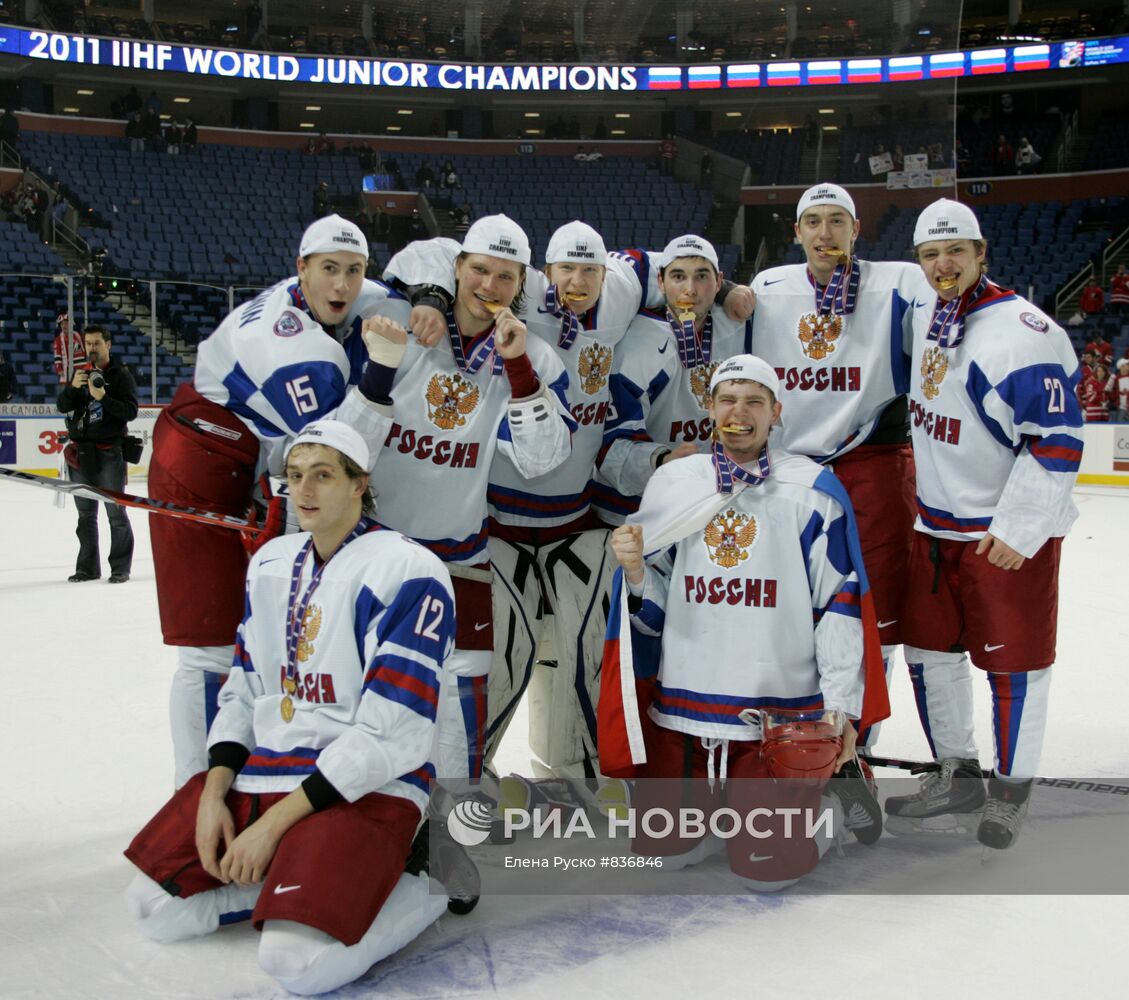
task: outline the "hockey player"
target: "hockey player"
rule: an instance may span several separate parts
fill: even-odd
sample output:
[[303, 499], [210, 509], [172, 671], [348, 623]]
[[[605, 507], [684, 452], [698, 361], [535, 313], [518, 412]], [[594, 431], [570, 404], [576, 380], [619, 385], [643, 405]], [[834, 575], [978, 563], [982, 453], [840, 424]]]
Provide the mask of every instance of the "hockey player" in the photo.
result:
[[290, 992], [308, 994], [337, 989], [413, 939], [441, 913], [448, 900], [429, 893], [427, 877], [404, 869], [432, 781], [437, 705], [448, 682], [444, 662], [454, 642], [454, 606], [449, 576], [438, 559], [409, 539], [375, 525], [368, 488], [369, 449], [361, 435], [343, 422], [324, 419], [311, 423], [289, 442], [284, 469], [302, 531], [269, 542], [252, 559], [246, 582], [246, 605], [233, 668], [208, 738], [210, 769], [193, 777], [134, 839], [125, 854], [140, 870], [126, 892], [127, 905], [147, 937], [165, 942], [201, 935], [249, 914], [261, 931], [260, 966]]
[[[933, 299], [915, 263], [861, 261], [853, 252], [861, 227], [852, 197], [840, 186], [823, 182], [806, 190], [797, 203], [794, 231], [803, 248], [807, 263], [774, 267], [758, 273], [752, 284], [758, 306], [753, 318], [752, 350], [776, 368], [789, 418], [776, 432], [781, 447], [832, 468], [850, 496], [857, 518], [867, 572], [873, 592], [887, 670], [895, 646], [901, 642], [901, 609], [913, 532], [913, 466], [906, 394], [908, 387], [908, 345], [914, 311]], [[861, 744], [871, 746], [876, 734], [865, 733]]]
[[[989, 281], [984, 272], [986, 245], [974, 212], [962, 203], [941, 199], [921, 212], [913, 237], [922, 271], [939, 298], [935, 309], [915, 315], [910, 399], [917, 478], [917, 517], [906, 602], [904, 637], [921, 720], [937, 765], [915, 794], [886, 800], [888, 830], [961, 830], [982, 807], [976, 835], [987, 847], [1003, 849], [1014, 843], [1025, 813], [1044, 738], [1051, 665], [1055, 656], [1058, 572], [1061, 540], [1078, 514], [1070, 498], [1082, 453], [1081, 418], [1075, 393], [1079, 365], [1065, 332], [1031, 303]], [[974, 664], [987, 673], [992, 694], [996, 762], [985, 795], [974, 738], [969, 653]]]
[[[857, 812], [857, 837], [870, 843], [881, 833], [881, 812], [854, 762], [855, 732], [847, 718], [873, 722], [889, 713], [875, 626], [849, 500], [834, 476], [810, 460], [767, 445], [770, 431], [781, 415], [776, 370], [754, 355], [737, 355], [717, 366], [708, 385], [707, 411], [716, 430], [711, 451], [662, 466], [647, 485], [639, 511], [612, 533], [612, 544], [627, 586], [630, 626], [617, 617], [605, 661], [600, 706], [601, 761], [607, 773], [633, 773], [642, 778], [708, 778], [712, 790], [715, 779], [767, 778], [771, 772], [761, 753], [760, 730], [742, 721], [742, 711], [766, 708], [837, 710], [841, 730], [830, 735], [842, 741], [833, 770], [850, 765], [850, 777], [833, 783], [851, 814]], [[816, 847], [738, 836], [729, 841], [730, 867], [754, 888], [779, 887], [805, 875], [819, 859]], [[646, 668], [645, 644], [638, 645], [634, 670], [615, 658], [631, 649], [630, 629], [661, 641], [658, 663]], [[662, 802], [669, 784], [639, 782], [633, 804], [639, 814]], [[684, 840], [672, 845], [637, 839], [640, 853], [675, 856], [701, 849]], [[635, 676], [655, 676], [652, 701], [641, 721], [635, 713]], [[729, 805], [749, 791], [729, 792]], [[800, 794], [809, 807], [819, 798]]]
[[[456, 649], [447, 668], [455, 678], [440, 707], [440, 720], [459, 719], [460, 727], [440, 725], [439, 778], [478, 780], [482, 769], [488, 699], [487, 683], [494, 646], [490, 567], [487, 543], [487, 490], [492, 468], [505, 461], [519, 482], [544, 478], [568, 458], [576, 422], [569, 413], [566, 391], [570, 380], [559, 357], [519, 319], [530, 252], [528, 237], [512, 219], [498, 215], [481, 218], [470, 227], [454, 262], [454, 295], [434, 285], [429, 302], [443, 308], [443, 333], [437, 340], [413, 312], [411, 323], [421, 331], [410, 343], [395, 380], [396, 418], [380, 456], [380, 521], [422, 542], [446, 563], [454, 579], [458, 613]], [[431, 274], [450, 264], [449, 250], [426, 242], [411, 252], [424, 258], [410, 265], [411, 255], [389, 266], [405, 284], [417, 284], [414, 269]], [[442, 486], [424, 498], [419, 487], [442, 475]]]
[[[333, 415], [353, 425], [368, 439], [374, 457], [390, 423], [390, 386], [407, 334], [393, 319], [407, 320], [408, 304], [378, 284], [363, 280], [368, 244], [358, 228], [336, 215], [311, 224], [301, 239], [296, 277], [285, 280], [233, 311], [200, 346], [193, 383], [182, 385], [155, 425], [149, 483], [151, 497], [238, 516], [248, 513], [257, 479], [264, 473], [279, 474], [285, 444], [309, 421]], [[161, 624], [165, 644], [178, 647], [179, 668], [174, 675], [170, 703], [177, 787], [207, 764], [204, 739], [220, 682], [228, 670], [243, 605], [241, 592], [248, 559], [237, 534], [156, 515], [150, 522]], [[282, 530], [284, 518], [277, 502], [268, 521], [269, 534]], [[377, 311], [388, 315], [360, 319]]]
[[707, 411], [710, 380], [718, 360], [750, 349], [752, 321], [731, 319], [715, 300], [723, 281], [714, 247], [699, 235], [687, 234], [670, 241], [660, 257], [659, 285], [665, 300], [662, 311], [644, 312], [633, 321], [616, 360], [609, 384], [616, 416], [606, 426], [604, 442], [597, 463], [599, 478], [596, 488], [596, 501], [608, 523], [618, 523], [637, 507], [642, 491], [653, 472], [667, 461], [697, 452], [708, 445], [711, 427]]

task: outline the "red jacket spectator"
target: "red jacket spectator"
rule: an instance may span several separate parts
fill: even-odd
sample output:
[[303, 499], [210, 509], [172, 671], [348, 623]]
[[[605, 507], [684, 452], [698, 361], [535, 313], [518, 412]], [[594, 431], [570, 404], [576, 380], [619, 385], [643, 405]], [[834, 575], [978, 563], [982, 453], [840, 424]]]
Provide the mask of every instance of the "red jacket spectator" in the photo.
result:
[[[72, 380], [76, 366], [86, 363], [85, 347], [82, 333], [77, 330], [70, 330], [69, 314], [63, 313], [57, 317], [57, 330], [53, 346], [54, 355], [53, 366], [60, 384], [67, 384]], [[66, 358], [66, 338], [69, 333], [71, 342], [70, 358]]]
[[1107, 385], [1107, 391], [1111, 400], [1117, 408], [1117, 420], [1122, 421], [1129, 421], [1129, 359], [1122, 358], [1118, 363], [1118, 371], [1111, 376]]
[[1078, 389], [1080, 402], [1086, 422], [1108, 422], [1109, 418], [1108, 398], [1106, 391], [1106, 383], [1108, 379], [1108, 373], [1104, 365], [1098, 364], [1093, 371], [1086, 371], [1083, 376]]
[[1104, 293], [1095, 280], [1091, 280], [1082, 291], [1079, 302], [1079, 306], [1082, 312], [1087, 315], [1095, 315], [1102, 312], [1104, 308]]
[[1129, 314], [1129, 274], [1125, 265], [1121, 263], [1116, 274], [1112, 276], [1110, 283], [1109, 304], [1109, 312], [1117, 314]]
[[1094, 360], [1102, 362], [1108, 366], [1112, 364], [1112, 359], [1113, 351], [1111, 343], [1103, 338], [1102, 334], [1098, 333], [1093, 340], [1087, 343], [1083, 352], [1092, 352], [1095, 356]]

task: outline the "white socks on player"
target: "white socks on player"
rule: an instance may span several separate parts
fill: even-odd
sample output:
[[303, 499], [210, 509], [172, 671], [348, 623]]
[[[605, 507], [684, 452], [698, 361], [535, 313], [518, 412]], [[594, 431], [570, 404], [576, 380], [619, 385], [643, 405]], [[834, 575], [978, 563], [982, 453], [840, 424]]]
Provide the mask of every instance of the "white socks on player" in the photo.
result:
[[153, 941], [167, 943], [208, 934], [217, 930], [223, 917], [230, 918], [238, 914], [250, 915], [257, 901], [262, 886], [239, 887], [234, 883], [185, 898], [173, 896], [145, 874], [138, 872], [125, 891], [126, 908], [136, 918], [143, 933]]
[[203, 647], [177, 647], [179, 666], [173, 678], [170, 696], [170, 720], [174, 751], [175, 787], [180, 788], [196, 773], [207, 769], [208, 763], [206, 744], [209, 719], [214, 716], [218, 688], [230, 670], [234, 653], [234, 645]]
[[447, 895], [429, 895], [427, 874], [415, 876], [404, 873], [370, 927], [355, 945], [347, 946], [323, 931], [292, 921], [265, 921], [259, 947], [259, 966], [289, 992], [304, 995], [324, 993], [356, 980], [376, 963], [407, 945], [447, 910]]
[[966, 654], [931, 651], [904, 646], [904, 655], [910, 670], [920, 719], [935, 758], [939, 760], [946, 758], [976, 759], [978, 755], [973, 732], [973, 699], [969, 660]]

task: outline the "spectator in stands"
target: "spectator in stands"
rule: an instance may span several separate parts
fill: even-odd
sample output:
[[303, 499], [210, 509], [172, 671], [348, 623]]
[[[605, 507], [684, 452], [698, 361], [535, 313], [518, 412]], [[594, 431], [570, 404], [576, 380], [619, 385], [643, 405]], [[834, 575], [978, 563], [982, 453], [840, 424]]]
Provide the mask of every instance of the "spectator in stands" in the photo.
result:
[[196, 124], [192, 118], [188, 118], [185, 127], [182, 142], [182, 146], [185, 153], [191, 153], [195, 148], [198, 141], [198, 132]]
[[677, 145], [672, 134], [668, 133], [659, 145], [658, 152], [660, 171], [663, 176], [673, 176], [675, 158], [677, 151]]
[[1103, 291], [1092, 274], [1090, 280], [1084, 288], [1079, 299], [1079, 307], [1085, 316], [1090, 317], [1103, 313], [1105, 301]]
[[415, 181], [417, 188], [426, 193], [430, 193], [433, 190], [436, 179], [435, 174], [431, 166], [427, 161], [423, 161], [416, 172]]
[[1041, 157], [1032, 146], [1029, 140], [1025, 137], [1021, 137], [1019, 145], [1015, 155], [1015, 162], [1016, 172], [1021, 175], [1037, 173]]
[[15, 148], [18, 144], [20, 126], [18, 120], [14, 114], [6, 108], [0, 116], [0, 141]]
[[1112, 364], [1113, 352], [1111, 343], [1105, 339], [1103, 333], [1099, 330], [1095, 334], [1092, 340], [1085, 345], [1085, 351], [1092, 353], [1094, 362], [1103, 362], [1108, 366]]
[[0, 350], [0, 403], [6, 403], [15, 399], [18, 392], [18, 383], [14, 367], [5, 357], [2, 350]]
[[[137, 386], [128, 367], [112, 359], [110, 335], [99, 328], [90, 327], [84, 337], [87, 363], [76, 370], [71, 380], [59, 393], [56, 407], [67, 415], [66, 424], [69, 441], [65, 452], [72, 481], [117, 491], [124, 489], [128, 472], [121, 445], [129, 421], [138, 416]], [[101, 575], [98, 540], [97, 501], [74, 497], [78, 513], [77, 536], [80, 544], [75, 573], [68, 578], [70, 582], [82, 582], [98, 579]], [[109, 583], [123, 583], [129, 580], [135, 539], [123, 506], [106, 503], [111, 535]]]
[[319, 182], [313, 193], [312, 209], [314, 220], [319, 219], [329, 214], [330, 199], [327, 182], [323, 180]]
[[391, 221], [386, 213], [385, 214], [378, 204], [373, 209], [371, 216], [371, 234], [374, 241], [378, 242], [387, 243], [391, 233]]
[[1096, 362], [1096, 356], [1092, 348], [1088, 347], [1082, 351], [1080, 361], [1080, 378], [1084, 377], [1087, 372], [1092, 370]]
[[68, 312], [60, 313], [56, 320], [56, 330], [53, 346], [54, 359], [53, 368], [61, 386], [71, 382], [76, 367], [86, 363], [85, 345], [82, 333], [76, 329], [72, 330]]
[[1010, 174], [1014, 171], [1015, 163], [1015, 150], [1004, 135], [1000, 133], [992, 158], [995, 174]]
[[1111, 375], [1107, 385], [1107, 392], [1116, 410], [1115, 419], [1119, 422], [1129, 423], [1129, 358], [1122, 358], [1117, 363], [1117, 371]]
[[175, 122], [171, 121], [164, 125], [162, 138], [166, 151], [170, 155], [178, 155], [181, 150], [183, 137], [180, 129]]
[[453, 189], [459, 186], [460, 182], [457, 172], [452, 160], [448, 159], [444, 164], [440, 178], [440, 186], [449, 189]]
[[1109, 380], [1109, 371], [1106, 365], [1100, 361], [1095, 363], [1092, 369], [1084, 369], [1078, 390], [1079, 400], [1086, 422], [1109, 422], [1109, 401], [1107, 393], [1107, 384]]
[[450, 217], [454, 223], [455, 230], [459, 233], [465, 233], [470, 227], [472, 220], [472, 210], [469, 202], [464, 202], [460, 207], [451, 209]]
[[1129, 275], [1125, 264], [1120, 264], [1116, 272], [1110, 280], [1109, 305], [1109, 311], [1111, 315], [1129, 315]]

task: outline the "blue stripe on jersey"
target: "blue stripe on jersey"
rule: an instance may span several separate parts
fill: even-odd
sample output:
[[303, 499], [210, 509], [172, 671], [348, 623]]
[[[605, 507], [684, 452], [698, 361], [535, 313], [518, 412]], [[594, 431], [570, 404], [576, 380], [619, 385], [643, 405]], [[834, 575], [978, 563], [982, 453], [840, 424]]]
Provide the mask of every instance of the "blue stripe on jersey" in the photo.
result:
[[563, 412], [559, 414], [569, 428], [570, 434], [575, 433], [578, 427], [578, 423], [571, 415], [567, 393], [569, 385], [569, 377], [567, 371], [563, 370], [558, 377], [548, 386], [558, 400]]
[[1029, 451], [1040, 465], [1052, 472], [1076, 472], [1079, 468], [1083, 450], [1083, 440], [1068, 434], [1053, 434], [1040, 438], [1027, 438], [1026, 443]]
[[583, 513], [590, 506], [591, 494], [589, 488], [580, 493], [552, 496], [546, 496], [510, 489], [492, 484], [488, 486], [487, 497], [488, 503], [501, 512], [532, 517], [555, 518]]
[[226, 680], [226, 674], [210, 671], [204, 671], [204, 696], [205, 718], [205, 731], [210, 730], [218, 711], [218, 698], [222, 687]]
[[219, 926], [225, 926], [250, 919], [254, 909], [247, 909], [243, 910], [226, 912], [219, 915]]
[[749, 354], [753, 353], [752, 348], [752, 338], [753, 328], [752, 319], [751, 317], [745, 321], [744, 343], [743, 346], [744, 353]]
[[823, 533], [823, 516], [817, 511], [812, 511], [807, 523], [799, 537], [805, 568], [810, 571], [811, 558], [810, 557], [811, 549], [817, 539]]
[[352, 328], [341, 343], [349, 362], [349, 370], [348, 385], [352, 386], [359, 383], [365, 367], [369, 360], [368, 350], [360, 331], [364, 321], [358, 316], [354, 321]]
[[434, 663], [441, 663], [454, 638], [455, 631], [453, 602], [450, 593], [438, 580], [430, 577], [417, 577], [402, 581], [391, 605], [378, 626], [377, 637], [381, 645], [390, 642], [419, 653]]
[[278, 776], [309, 775], [316, 771], [316, 761], [321, 751], [304, 747], [299, 747], [284, 751], [280, 751], [258, 746], [252, 752], [240, 773], [244, 775], [273, 777]]
[[641, 496], [624, 496], [605, 484], [595, 481], [590, 481], [590, 485], [593, 507], [607, 511], [612, 514], [626, 516], [636, 511], [641, 501]]
[[960, 518], [949, 512], [939, 508], [928, 507], [918, 495], [916, 499], [917, 512], [924, 526], [932, 530], [966, 532], [987, 531], [992, 520], [991, 516], [968, 518]]
[[1015, 444], [995, 419], [988, 414], [984, 406], [984, 400], [995, 387], [984, 373], [974, 361], [970, 365], [966, 383], [966, 390], [972, 403], [976, 410], [984, 427], [1001, 446], [1009, 450], [1014, 450]]
[[439, 682], [434, 670], [408, 658], [386, 653], [378, 653], [365, 677], [364, 690], [402, 706], [430, 721], [435, 721], [439, 695]]
[[825, 609], [825, 613], [833, 613], [856, 619], [861, 619], [861, 595], [859, 585], [855, 582], [846, 582], [842, 587], [833, 597]]
[[747, 725], [738, 717], [741, 711], [748, 708], [770, 708], [817, 709], [823, 707], [822, 694], [817, 692], [811, 695], [793, 698], [759, 697], [701, 693], [688, 689], [665, 688], [660, 683], [657, 687], [653, 704], [657, 711], [665, 715], [702, 722], [726, 725], [747, 729]]
[[1069, 427], [1081, 428], [1083, 421], [1080, 407], [1076, 395], [1069, 389], [1069, 379], [1059, 364], [1041, 364], [1010, 372], [997, 387], [997, 392], [1014, 412], [1016, 424], [1030, 424], [1046, 429]]
[[308, 361], [288, 366], [275, 370], [261, 388], [262, 394], [283, 418], [289, 431], [295, 433], [308, 423], [318, 419], [337, 407], [344, 399], [346, 387], [341, 371], [335, 363], [322, 361]]
[[988, 677], [993, 696], [993, 727], [998, 755], [1000, 774], [1012, 774], [1027, 691], [1027, 676], [1024, 672], [1008, 673], [989, 672]]
[[228, 393], [229, 397], [226, 407], [238, 415], [251, 422], [261, 436], [268, 438], [280, 436], [283, 432], [270, 423], [260, 414], [249, 406], [247, 401], [259, 388], [245, 372], [237, 361], [234, 367], [224, 379], [223, 384]]
[[931, 756], [936, 759], [936, 751], [931, 731], [924, 677], [924, 665], [920, 663], [910, 663], [908, 666], [920, 723], [929, 746]]
[[469, 560], [483, 561], [477, 558], [486, 550], [487, 530], [487, 522], [484, 517], [478, 532], [461, 539], [446, 538], [428, 539], [416, 536], [414, 540], [432, 552], [444, 562], [465, 562]]
[[847, 533], [848, 526], [846, 517], [834, 517], [825, 527], [827, 555], [829, 561], [838, 572], [844, 574], [851, 574], [854, 569]]
[[905, 353], [903, 341], [903, 326], [906, 312], [911, 308], [911, 304], [901, 297], [898, 290], [894, 289], [890, 291], [892, 296], [889, 336], [890, 361], [895, 393], [899, 395], [907, 394], [909, 390], [911, 358]]
[[643, 599], [639, 612], [635, 616], [639, 621], [654, 633], [661, 634], [665, 621], [665, 611], [662, 606], [648, 599]]
[[384, 610], [385, 606], [368, 587], [361, 585], [354, 604], [354, 634], [359, 664], [365, 663], [366, 657], [365, 643], [367, 632], [371, 624]]
[[419, 789], [425, 793], [430, 793], [430, 788], [436, 777], [435, 766], [429, 761], [423, 767], [394, 779]]

